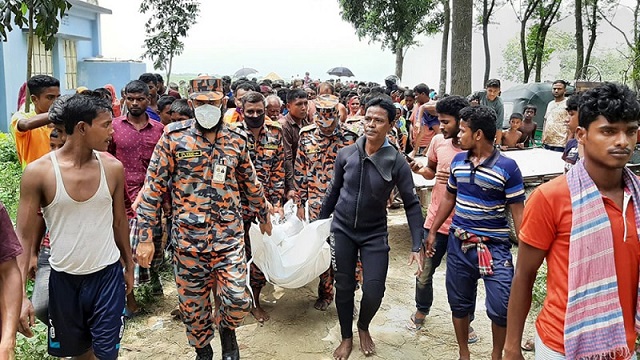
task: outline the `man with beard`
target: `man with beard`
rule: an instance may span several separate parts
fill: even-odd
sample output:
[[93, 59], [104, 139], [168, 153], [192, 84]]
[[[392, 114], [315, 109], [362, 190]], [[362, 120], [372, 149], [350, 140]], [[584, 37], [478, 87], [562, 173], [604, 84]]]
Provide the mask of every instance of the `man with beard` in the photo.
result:
[[[149, 268], [154, 251], [152, 229], [160, 223], [158, 212], [165, 194], [170, 194], [172, 211], [172, 241], [175, 247], [174, 257], [176, 282], [182, 319], [186, 327], [189, 342], [196, 350], [198, 360], [211, 360], [214, 354], [210, 344], [215, 328], [219, 328], [223, 360], [240, 359], [235, 331], [251, 308], [251, 299], [246, 288], [246, 266], [244, 240], [244, 229], [241, 216], [243, 199], [256, 214], [263, 232], [271, 234], [271, 226], [262, 185], [258, 181], [250, 158], [247, 134], [237, 127], [232, 128], [222, 121], [224, 103], [220, 79], [207, 78], [194, 81], [192, 87], [197, 92], [191, 95], [195, 119], [173, 123], [167, 126], [155, 149], [151, 160], [137, 213], [140, 226], [140, 240], [136, 254], [141, 265]], [[221, 305], [213, 315], [212, 311], [211, 296], [213, 290]]]
[[271, 121], [279, 121], [281, 117], [283, 117], [281, 112], [282, 108], [282, 101], [277, 95], [273, 94], [266, 97], [266, 109], [267, 115]]
[[[124, 165], [127, 196], [134, 202], [143, 186], [148, 166], [156, 144], [162, 135], [164, 126], [161, 122], [151, 120], [146, 112], [149, 102], [149, 88], [143, 81], [135, 80], [125, 85], [125, 103], [128, 109], [128, 113], [113, 120], [114, 134], [107, 150]], [[163, 259], [162, 236], [162, 227], [153, 228], [153, 242], [158, 249], [153, 259], [151, 269], [139, 268], [138, 283], [144, 283], [151, 282], [153, 295], [161, 296], [163, 292], [158, 271]], [[125, 314], [128, 318], [133, 316], [139, 311], [133, 292], [127, 296], [127, 308]], [[130, 226], [135, 228], [136, 224], [134, 214], [130, 212]], [[131, 247], [134, 253], [137, 245], [133, 236]]]
[[[284, 197], [285, 178], [284, 163], [284, 145], [281, 125], [277, 121], [265, 120], [265, 99], [259, 92], [251, 91], [243, 95], [242, 101], [243, 115], [244, 120], [240, 123], [232, 124], [246, 132], [250, 158], [254, 166], [258, 180], [263, 184], [265, 195], [273, 210], [280, 212], [281, 201]], [[258, 322], [263, 323], [270, 318], [268, 313], [260, 305], [260, 294], [262, 289], [266, 284], [266, 278], [256, 264], [252, 263], [250, 269], [250, 284], [254, 298], [254, 305], [251, 312]], [[246, 200], [243, 200], [243, 207], [244, 235], [247, 261], [251, 259], [252, 255], [251, 248], [251, 240], [249, 236], [249, 230], [257, 215], [256, 210], [251, 208]]]
[[244, 80], [245, 81], [238, 81], [233, 90], [233, 100], [235, 105], [235, 109], [228, 109], [224, 116], [224, 121], [229, 124], [242, 121], [242, 99], [245, 94], [251, 91], [256, 91], [254, 84], [248, 81]]
[[[358, 136], [339, 122], [338, 115], [338, 98], [332, 95], [320, 95], [315, 101], [317, 111], [313, 123], [301, 129], [294, 171], [297, 197], [299, 201], [298, 208], [298, 216], [301, 220], [305, 220], [305, 206], [308, 206], [310, 222], [318, 219], [324, 197], [327, 191], [334, 172], [334, 166], [338, 150], [354, 143]], [[333, 288], [334, 274], [331, 267], [321, 275], [318, 287], [318, 298], [314, 305], [315, 309], [325, 311], [333, 300]]]
[[548, 103], [545, 115], [545, 120], [543, 129], [542, 142], [544, 148], [553, 151], [563, 152], [566, 144], [568, 131], [566, 120], [568, 116], [566, 108], [566, 100], [565, 95], [567, 83], [563, 80], [556, 80], [552, 85], [552, 92], [554, 100]]

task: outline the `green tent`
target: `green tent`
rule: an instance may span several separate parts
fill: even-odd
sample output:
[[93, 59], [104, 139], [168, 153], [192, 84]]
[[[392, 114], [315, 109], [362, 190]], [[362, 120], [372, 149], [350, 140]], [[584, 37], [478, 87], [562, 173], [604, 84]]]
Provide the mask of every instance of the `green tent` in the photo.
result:
[[[543, 130], [544, 117], [548, 103], [554, 99], [552, 93], [552, 82], [537, 83], [518, 84], [502, 92], [500, 96], [504, 105], [504, 127], [508, 129], [509, 118], [512, 113], [523, 113], [525, 105], [532, 104], [538, 108], [534, 120], [538, 126], [538, 131]], [[567, 95], [573, 93], [573, 86], [567, 86]]]

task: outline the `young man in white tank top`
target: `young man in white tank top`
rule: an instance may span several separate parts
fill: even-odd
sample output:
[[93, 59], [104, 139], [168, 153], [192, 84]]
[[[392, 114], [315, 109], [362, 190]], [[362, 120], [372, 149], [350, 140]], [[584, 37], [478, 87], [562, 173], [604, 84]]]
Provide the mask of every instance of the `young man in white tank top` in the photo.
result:
[[[50, 236], [51, 255], [50, 262], [52, 269], [49, 284], [49, 354], [58, 357], [73, 357], [79, 359], [116, 359], [124, 327], [123, 315], [125, 294], [133, 289], [133, 266], [124, 201], [124, 172], [122, 164], [114, 158], [102, 155], [97, 151], [106, 151], [113, 134], [111, 104], [102, 99], [88, 95], [76, 95], [59, 99], [52, 107], [49, 115], [54, 125], [64, 127], [68, 139], [62, 148], [33, 162], [25, 169], [21, 184], [21, 194], [17, 222], [17, 233], [26, 252], [18, 259], [24, 282], [29, 268], [28, 255], [40, 241], [40, 231], [32, 225], [37, 219], [37, 213], [41, 208]], [[33, 308], [25, 293], [18, 331], [28, 336], [33, 335], [30, 329], [35, 320]]]

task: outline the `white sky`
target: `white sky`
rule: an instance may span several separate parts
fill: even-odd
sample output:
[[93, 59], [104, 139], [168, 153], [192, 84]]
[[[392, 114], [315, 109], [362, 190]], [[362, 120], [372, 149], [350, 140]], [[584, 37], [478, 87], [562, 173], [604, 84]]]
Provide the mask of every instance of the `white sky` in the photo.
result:
[[[210, 74], [231, 75], [241, 67], [251, 67], [260, 71], [257, 77], [273, 71], [286, 79], [309, 72], [312, 78], [330, 79], [325, 71], [336, 66], [345, 66], [352, 70], [358, 80], [383, 82], [384, 78], [395, 72], [395, 57], [389, 50], [381, 51], [379, 43], [368, 44], [367, 39], [359, 41], [352, 26], [340, 18], [338, 0], [201, 0], [201, 14], [185, 40], [185, 52], [174, 60], [173, 73], [196, 73], [205, 72]], [[113, 15], [102, 15], [102, 48], [104, 57], [138, 60], [143, 52], [144, 24], [149, 15], [138, 13], [140, 0], [100, 0], [100, 5], [113, 11]], [[423, 81], [431, 87], [438, 88], [441, 36], [419, 38], [421, 46], [410, 49], [405, 57], [403, 83], [409, 87]], [[507, 5], [500, 10], [497, 23], [489, 29], [493, 60], [491, 77], [498, 77], [498, 69], [501, 64], [500, 57], [507, 40], [515, 35], [519, 28], [511, 7]], [[477, 29], [474, 33], [473, 54], [473, 88], [481, 88], [484, 66], [481, 34]], [[609, 31], [599, 42], [611, 44], [622, 40], [620, 35]], [[573, 32], [571, 24], [564, 24], [565, 30]], [[153, 71], [152, 64], [148, 61], [147, 70]]]

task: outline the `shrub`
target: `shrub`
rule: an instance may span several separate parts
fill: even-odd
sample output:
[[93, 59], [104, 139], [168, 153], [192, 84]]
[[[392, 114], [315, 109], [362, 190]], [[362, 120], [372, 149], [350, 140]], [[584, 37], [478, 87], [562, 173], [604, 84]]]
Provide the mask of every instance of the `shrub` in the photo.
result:
[[18, 160], [15, 144], [11, 135], [6, 133], [0, 133], [0, 200], [5, 206], [11, 217], [15, 222], [19, 198], [19, 190], [22, 171], [21, 166]]

